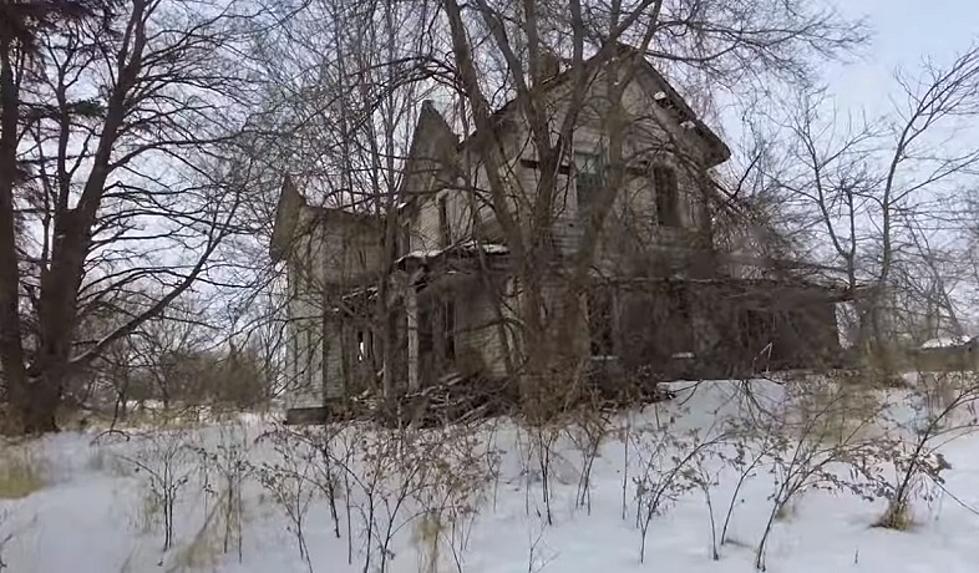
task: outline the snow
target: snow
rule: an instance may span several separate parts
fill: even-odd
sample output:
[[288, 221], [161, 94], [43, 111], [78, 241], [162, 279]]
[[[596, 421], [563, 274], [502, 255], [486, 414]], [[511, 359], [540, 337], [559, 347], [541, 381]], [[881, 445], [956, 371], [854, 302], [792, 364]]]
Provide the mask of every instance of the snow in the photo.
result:
[[453, 245], [444, 249], [423, 249], [413, 250], [407, 253], [396, 260], [397, 264], [409, 259], [425, 260], [432, 259], [440, 256], [444, 253], [455, 250], [464, 251], [472, 251], [478, 248], [482, 249], [484, 253], [489, 255], [509, 253], [509, 249], [505, 245], [493, 243], [484, 243], [471, 239]]
[[443, 253], [443, 249], [428, 249], [424, 250], [418, 249], [409, 252], [397, 259], [396, 263], [411, 259], [422, 259], [435, 258]]
[[969, 337], [961, 336], [952, 336], [948, 337], [940, 337], [927, 340], [921, 346], [922, 349], [942, 348], [952, 348], [962, 346], [968, 343], [970, 339]]
[[501, 244], [480, 242], [474, 239], [470, 239], [459, 244], [458, 247], [465, 250], [480, 248], [487, 254], [505, 254], [509, 253], [509, 248], [505, 245]]
[[[29, 445], [44, 472], [46, 487], [20, 500], [0, 500], [0, 543], [9, 534], [13, 535], [0, 552], [11, 572], [20, 572], [211, 571], [247, 573], [306, 570], [284, 512], [254, 478], [245, 479], [242, 559], [214, 548], [199, 556], [205, 516], [219, 501], [202, 490], [200, 472], [192, 471], [176, 508], [175, 547], [164, 554], [159, 525], [149, 520], [145, 472], [137, 472], [127, 460], [139, 456], [168, 435], [160, 432], [126, 440], [102, 438], [93, 445], [96, 430], [48, 436]], [[705, 573], [753, 571], [757, 543], [771, 507], [772, 476], [763, 471], [746, 482], [736, 505], [730, 535], [732, 542], [720, 547], [719, 563], [710, 558], [710, 525], [702, 491], [687, 492], [650, 524], [644, 565], [637, 560], [640, 536], [633, 519], [634, 498], [631, 486], [628, 497], [630, 517], [621, 518], [624, 447], [619, 434], [608, 438], [594, 465], [591, 512], [575, 507], [581, 457], [566, 438], [558, 440], [551, 472], [553, 525], [545, 525], [539, 470], [526, 463], [529, 435], [505, 419], [492, 432], [484, 426], [485, 445], [501, 450], [499, 483], [484, 492], [473, 522], [462, 571], [478, 573], [501, 573], [549, 571], [564, 573], [652, 571]], [[768, 551], [768, 569], [773, 572], [812, 573], [838, 570], [953, 573], [976, 572], [975, 539], [979, 529], [979, 517], [944, 494], [931, 502], [915, 501], [916, 526], [906, 533], [871, 527], [884, 510], [883, 501], [868, 503], [855, 496], [813, 491], [805, 493], [789, 515], [775, 524]], [[636, 429], [675, 417], [677, 432], [714, 427], [718, 420], [738, 416], [740, 397], [736, 382], [676, 383], [677, 400], [617, 416], [616, 423]], [[363, 571], [363, 538], [355, 533], [353, 564], [347, 565], [347, 540], [335, 538], [327, 502], [319, 495], [311, 503], [305, 528], [314, 572]], [[274, 448], [258, 437], [273, 426], [265, 417], [249, 415], [234, 423], [181, 430], [183, 440], [213, 452], [233, 441], [246, 444], [252, 464], [277, 460]], [[945, 474], [947, 490], [972, 507], [979, 505], [979, 436], [969, 436], [948, 443], [942, 451], [953, 467]], [[421, 571], [457, 571], [448, 549], [442, 548], [439, 568], [427, 569], [416, 523], [409, 523], [396, 534], [388, 569], [393, 573]], [[721, 472], [719, 484], [711, 490], [717, 520], [721, 521], [737, 476]], [[756, 382], [754, 395], [760, 400], [775, 403], [787, 389], [779, 384]], [[893, 391], [887, 398], [900, 406], [905, 397]]]

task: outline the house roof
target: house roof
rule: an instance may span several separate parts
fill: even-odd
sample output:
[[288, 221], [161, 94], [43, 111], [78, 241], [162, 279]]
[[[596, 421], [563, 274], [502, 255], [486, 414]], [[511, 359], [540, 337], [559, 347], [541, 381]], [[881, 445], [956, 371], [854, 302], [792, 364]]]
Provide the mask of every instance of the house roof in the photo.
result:
[[445, 256], [453, 255], [460, 256], [476, 256], [481, 250], [484, 255], [504, 255], [509, 254], [509, 249], [506, 245], [497, 243], [486, 243], [480, 242], [474, 239], [464, 240], [448, 247], [442, 248], [423, 250], [413, 250], [401, 256], [395, 262], [395, 266], [410, 261], [419, 261], [423, 262]]
[[298, 231], [301, 212], [305, 209], [314, 214], [312, 220], [318, 224], [339, 225], [374, 225], [379, 223], [379, 218], [374, 214], [350, 211], [345, 209], [315, 206], [310, 205], [298, 190], [291, 176], [285, 175], [275, 211], [273, 229], [270, 245], [270, 254], [272, 258], [276, 262], [286, 258]]
[[[431, 100], [425, 100], [422, 105], [413, 135], [401, 182], [399, 210], [409, 206], [419, 195], [406, 192], [414, 176], [432, 171], [433, 165], [425, 165], [426, 161], [437, 163], [450, 161], [453, 155], [473, 140], [474, 132], [461, 140], [452, 130], [445, 118], [436, 110]], [[638, 62], [638, 81], [644, 82], [646, 91], [656, 90], [652, 95], [657, 101], [664, 100], [675, 114], [678, 125], [686, 125], [703, 140], [709, 153], [708, 160], [711, 166], [729, 159], [731, 152], [719, 136], [697, 117], [694, 111], [659, 71], [635, 48], [619, 44], [619, 56], [636, 58]], [[351, 212], [343, 209], [310, 206], [298, 191], [291, 177], [286, 176], [277, 205], [270, 252], [274, 260], [280, 260], [285, 256], [295, 233], [299, 214], [303, 208], [314, 209], [322, 220], [376, 221], [375, 215]], [[568, 81], [573, 76], [570, 68], [553, 76], [542, 84], [543, 89], [552, 90]], [[501, 121], [516, 109], [516, 99], [511, 99], [493, 113], [494, 120]], [[594, 56], [583, 63], [590, 67], [595, 61]]]
[[[727, 160], [732, 153], [717, 133], [704, 123], [679, 93], [659, 71], [636, 48], [622, 44], [618, 44], [618, 56], [635, 58], [638, 64], [637, 77], [647, 91], [655, 90], [652, 95], [657, 101], [664, 100], [676, 116], [677, 125], [687, 126], [706, 144], [709, 166], [714, 166]], [[473, 140], [476, 132], [472, 132], [460, 140], [443, 116], [437, 111], [430, 100], [426, 100], [422, 106], [413, 136], [405, 169], [406, 174], [423, 172], [416, 167], [424, 159], [445, 160], [449, 149], [462, 150]], [[540, 87], [545, 90], [552, 90], [571, 80], [573, 68], [568, 68], [545, 80]], [[496, 122], [500, 122], [517, 109], [517, 99], [510, 99], [494, 112], [492, 118]], [[417, 195], [405, 193], [409, 176], [402, 179], [401, 200], [400, 207], [406, 207]], [[596, 61], [594, 56], [584, 61], [583, 66], [591, 67]]]
[[418, 195], [414, 193], [408, 194], [406, 190], [413, 177], [431, 172], [432, 166], [423, 166], [422, 163], [434, 161], [446, 163], [451, 160], [459, 144], [458, 138], [444, 118], [435, 108], [431, 100], [425, 100], [422, 105], [413, 135], [407, 159], [404, 166], [404, 174], [400, 184], [399, 195], [402, 199], [398, 206], [399, 210], [405, 207]]
[[[638, 64], [637, 70], [640, 81], [649, 80], [656, 86], [678, 115], [677, 122], [682, 125], [686, 121], [692, 122], [695, 133], [702, 138], [713, 152], [711, 156], [712, 166], [726, 161], [731, 156], [731, 151], [716, 132], [706, 125], [673, 86], [638, 49], [620, 42], [617, 47], [618, 56], [636, 59]], [[569, 67], [543, 82], [542, 89], [553, 90], [571, 79], [573, 68]], [[517, 99], [510, 99], [493, 114], [494, 118], [499, 119], [516, 109]], [[582, 62], [584, 66], [589, 67], [595, 64], [595, 56]], [[468, 136], [460, 145], [464, 145], [473, 138], [474, 132]], [[654, 92], [654, 98], [659, 100], [658, 93]]]
[[306, 205], [306, 201], [299, 193], [291, 177], [286, 175], [283, 182], [275, 210], [273, 230], [270, 245], [270, 254], [274, 262], [282, 260], [287, 254], [292, 241], [300, 210]]
[[640, 60], [639, 70], [650, 77], [662, 87], [669, 102], [676, 106], [678, 112], [681, 126], [688, 121], [692, 123], [694, 132], [704, 140], [711, 152], [710, 159], [712, 166], [722, 163], [731, 157], [731, 151], [718, 134], [703, 122], [685, 100], [666, 79], [650, 62], [640, 55], [636, 55]]

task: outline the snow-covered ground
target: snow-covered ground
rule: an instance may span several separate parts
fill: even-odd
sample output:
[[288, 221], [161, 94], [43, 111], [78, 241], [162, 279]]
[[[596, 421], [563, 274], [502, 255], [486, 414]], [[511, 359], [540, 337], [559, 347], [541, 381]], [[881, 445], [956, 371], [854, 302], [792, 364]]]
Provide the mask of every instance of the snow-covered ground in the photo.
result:
[[[720, 432], [724, 421], [743, 416], [744, 397], [734, 382], [715, 382], [681, 392], [675, 401], [612, 417], [592, 470], [591, 511], [577, 503], [583, 457], [565, 432], [556, 437], [548, 472], [552, 525], [547, 525], [537, 441], [542, 438], [506, 420], [486, 424], [477, 431], [454, 430], [426, 443], [444, 457], [458, 451], [460, 465], [410, 466], [425, 484], [406, 492], [404, 505], [396, 506], [399, 479], [378, 480], [372, 547], [369, 571], [381, 570], [376, 536], [385, 533], [392, 512], [394, 533], [384, 565], [390, 572], [445, 571], [500, 573], [551, 571], [564, 573], [632, 571], [691, 572], [746, 572], [755, 570], [756, 547], [767, 522], [776, 478], [763, 462], [737, 495], [727, 543], [718, 548], [719, 560], [711, 559], [711, 521], [703, 488], [688, 488], [650, 520], [644, 563], [639, 562], [641, 534], [636, 524], [636, 479], [649, 459], [666, 468], [688, 447]], [[135, 434], [128, 442], [112, 435], [91, 443], [97, 432], [59, 434], [25, 445], [6, 445], [0, 463], [27, 459], [43, 478], [44, 486], [21, 499], [0, 499], [0, 555], [11, 573], [88, 573], [160, 571], [284, 572], [309, 570], [298, 548], [294, 525], [271, 483], [292, 469], [308, 480], [297, 498], [289, 498], [290, 482], [279, 480], [279, 490], [304, 517], [303, 531], [312, 570], [325, 573], [365, 570], [367, 497], [372, 470], [390, 462], [391, 453], [350, 463], [355, 472], [335, 484], [350, 491], [350, 544], [344, 496], [337, 490], [339, 539], [325, 494], [310, 485], [318, 479], [315, 466], [301, 462], [300, 447], [255, 439], [273, 424], [254, 417], [229, 425], [215, 425], [172, 433]], [[952, 573], [979, 571], [979, 516], [967, 508], [979, 506], [979, 435], [949, 441], [942, 451], [952, 468], [944, 473], [946, 493], [938, 490], [932, 499], [915, 499], [913, 527], [905, 532], [872, 527], [887, 505], [883, 500], [868, 502], [853, 494], [813, 490], [804, 492], [775, 523], [767, 549], [767, 570], [799, 573], [843, 570]], [[238, 552], [236, 519], [230, 528], [222, 518], [227, 489], [216, 460], [204, 464], [202, 451], [219, 455], [239, 447], [250, 465], [243, 482], [240, 558]], [[163, 510], [148, 487], [166, 454], [173, 455], [177, 487], [172, 548], [163, 552]], [[718, 536], [739, 475], [734, 467], [708, 455], [703, 463]], [[456, 516], [455, 528], [424, 518], [418, 498], [432, 499], [451, 499], [444, 512]], [[661, 451], [643, 447], [640, 436], [666, 426], [677, 441]], [[776, 401], [782, 387], [759, 382], [757, 396]], [[361, 428], [345, 442], [359, 448], [375, 433]], [[173, 450], [175, 443], [201, 448]], [[897, 405], [901, 397], [892, 392], [887, 397]], [[458, 506], [471, 503], [473, 513]]]

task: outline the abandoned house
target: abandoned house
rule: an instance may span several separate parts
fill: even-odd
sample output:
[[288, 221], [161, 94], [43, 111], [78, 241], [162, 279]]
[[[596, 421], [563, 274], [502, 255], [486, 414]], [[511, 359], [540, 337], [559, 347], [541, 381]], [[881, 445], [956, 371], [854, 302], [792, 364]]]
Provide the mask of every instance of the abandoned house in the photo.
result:
[[[309, 205], [290, 178], [284, 183], [277, 207], [270, 250], [274, 259], [286, 263], [288, 275], [288, 371], [294, 387], [286, 399], [289, 409], [320, 408], [327, 401], [382, 387], [383, 377], [392, 387], [416, 389], [454, 374], [499, 378], [513, 375], [520, 338], [513, 315], [521, 296], [510, 247], [482, 182], [486, 175], [473, 134], [460, 138], [431, 102], [424, 102], [414, 130], [394, 217]], [[712, 210], [720, 202], [711, 169], [729, 159], [730, 151], [650, 63], [641, 58], [621, 100], [629, 121], [622, 141], [628, 160], [624, 182], [609, 211], [590, 270], [593, 283], [584, 299], [583, 351], [596, 371], [624, 375], [644, 369], [663, 377], [726, 376], [756, 368], [802, 367], [839, 353], [835, 306], [844, 293], [778, 272], [758, 261], [721, 248], [716, 240]], [[547, 230], [554, 250], [553, 268], [541, 271], [558, 278], [583, 243], [585, 222], [605, 182], [602, 81], [592, 81], [574, 131], [570, 160], [559, 168], [560, 189]], [[507, 160], [507, 184], [518, 193], [533, 194], [541, 173], [522, 113], [511, 102], [496, 111], [497, 139]], [[559, 112], [569, 73], [556, 69], [549, 85], [550, 104]], [[519, 212], [528, 201], [517, 199], [510, 203], [515, 219], [527, 219]], [[377, 319], [378, 297], [384, 298], [385, 317]], [[387, 321], [387, 336], [378, 331], [379, 320]]]

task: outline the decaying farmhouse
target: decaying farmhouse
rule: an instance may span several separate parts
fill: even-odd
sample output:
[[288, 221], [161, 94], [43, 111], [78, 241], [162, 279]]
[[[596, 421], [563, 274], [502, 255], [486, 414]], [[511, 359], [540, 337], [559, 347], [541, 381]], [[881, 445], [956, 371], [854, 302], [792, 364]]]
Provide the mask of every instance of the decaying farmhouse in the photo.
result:
[[[271, 248], [273, 257], [287, 264], [289, 290], [289, 365], [297, 390], [288, 395], [290, 408], [317, 408], [329, 400], [384, 387], [418, 389], [453, 374], [490, 379], [519, 375], [521, 296], [514, 253], [498, 219], [499, 204], [481, 194], [486, 173], [472, 135], [460, 138], [430, 101], [419, 112], [394, 217], [309, 205], [293, 181], [286, 180], [279, 199]], [[590, 286], [581, 296], [584, 320], [576, 331], [590, 375], [625, 376], [642, 371], [665, 377], [724, 376], [752, 369], [763, 358], [766, 367], [801, 367], [839, 352], [835, 311], [841, 292], [786, 275], [717, 246], [712, 211], [721, 202], [710, 171], [730, 157], [729, 149], [652, 66], [642, 60], [625, 92], [624, 105], [630, 118], [623, 145], [628, 158], [623, 187], [610, 207], [589, 268]], [[568, 162], [558, 168], [561, 187], [547, 234], [553, 252], [543, 281], [557, 286], [586, 239], [586, 223], [605, 182], [602, 82], [594, 81], [576, 127]], [[506, 183], [515, 190], [508, 212], [519, 221], [523, 215], [521, 193], [533, 193], [541, 172], [518, 107], [509, 103], [494, 114], [503, 155], [509, 158]], [[557, 114], [567, 73], [556, 70], [550, 85]], [[378, 318], [378, 298], [383, 296], [385, 316]], [[377, 326], [383, 319], [389, 327], [382, 337]]]

